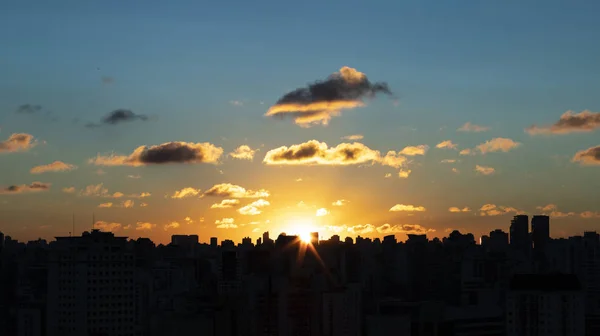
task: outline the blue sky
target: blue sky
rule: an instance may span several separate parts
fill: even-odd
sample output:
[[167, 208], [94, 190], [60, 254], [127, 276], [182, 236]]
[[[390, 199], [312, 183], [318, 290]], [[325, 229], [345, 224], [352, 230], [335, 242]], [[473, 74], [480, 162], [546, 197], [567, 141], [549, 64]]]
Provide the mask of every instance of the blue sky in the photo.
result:
[[[431, 226], [442, 236], [446, 227], [460, 227], [460, 223], [447, 224], [448, 208], [454, 200], [475, 209], [488, 202], [535, 212], [535, 207], [552, 203], [564, 211], [600, 211], [595, 200], [600, 186], [598, 167], [583, 167], [569, 161], [576, 152], [599, 144], [598, 132], [533, 137], [523, 130], [533, 124], [552, 124], [566, 111], [600, 111], [597, 95], [600, 52], [597, 2], [537, 1], [437, 1], [305, 2], [298, 4], [276, 1], [214, 3], [147, 1], [59, 2], [8, 1], [0, 5], [0, 73], [0, 139], [5, 140], [11, 133], [28, 133], [45, 142], [26, 153], [0, 154], [0, 185], [24, 184], [38, 179], [54, 184], [49, 194], [0, 196], [0, 229], [33, 238], [20, 231], [23, 227], [52, 227], [41, 234], [53, 235], [65, 231], [58, 218], [77, 210], [83, 216], [94, 211], [98, 201], [59, 193], [62, 187], [73, 186], [79, 190], [90, 184], [104, 183], [110, 190], [123, 189], [130, 193], [147, 191], [153, 194], [149, 209], [107, 209], [95, 217], [123, 224], [154, 220], [161, 223], [180, 221], [186, 216], [205, 217], [205, 223], [183, 229], [222, 236], [243, 234], [213, 229], [216, 215], [207, 210], [207, 200], [183, 200], [175, 205], [161, 195], [189, 186], [205, 189], [216, 183], [229, 182], [255, 189], [266, 188], [281, 196], [281, 204], [271, 201], [273, 207], [283, 208], [301, 200], [321, 208], [333, 201], [317, 195], [326, 184], [329, 198], [346, 199], [352, 194], [365, 210], [351, 219], [340, 215], [329, 223], [355, 225], [386, 220]], [[365, 108], [345, 110], [327, 126], [297, 127], [290, 119], [278, 120], [262, 116], [286, 92], [324, 78], [346, 65], [365, 73], [371, 81], [386, 81], [399, 99], [397, 107], [385, 96], [369, 102]], [[425, 156], [414, 159], [416, 165], [408, 179], [384, 179], [387, 168], [297, 167], [266, 167], [261, 162], [267, 150], [317, 139], [335, 147], [348, 134], [363, 134], [363, 144], [382, 152], [424, 144], [432, 147]], [[208, 142], [222, 146], [226, 154], [243, 143], [259, 150], [253, 162], [228, 161], [217, 167], [210, 165], [102, 168], [108, 174], [100, 175], [85, 161], [99, 153], [129, 154], [138, 146], [159, 144], [171, 141]], [[468, 149], [496, 137], [509, 138], [523, 144], [511, 152], [464, 157], [434, 148], [437, 143], [448, 139]], [[123, 108], [152, 117], [146, 122], [91, 129], [82, 126], [88, 122], [98, 122], [107, 112]], [[414, 218], [387, 218], [387, 208], [396, 203], [431, 204], [417, 224]], [[71, 173], [31, 176], [29, 168], [57, 160], [80, 166]], [[569, 217], [560, 219], [566, 231], [594, 229], [598, 221]], [[40, 104], [50, 116], [14, 114], [21, 104]], [[484, 222], [481, 233], [496, 226], [504, 227], [508, 216], [468, 219]], [[492, 128], [480, 133], [455, 132], [465, 121]], [[496, 168], [493, 176], [476, 176], [471, 172], [475, 163]], [[462, 159], [456, 165], [462, 173], [452, 175], [440, 159]], [[294, 180], [301, 177], [315, 185], [298, 187]], [[163, 210], [174, 207], [182, 213], [168, 217]], [[138, 171], [144, 178], [137, 180], [122, 178]], [[365, 216], [379, 205], [384, 214]], [[266, 229], [269, 215], [265, 209], [262, 228]], [[365, 199], [364, 191], [377, 196]], [[102, 78], [111, 77], [111, 83], [103, 83]]]

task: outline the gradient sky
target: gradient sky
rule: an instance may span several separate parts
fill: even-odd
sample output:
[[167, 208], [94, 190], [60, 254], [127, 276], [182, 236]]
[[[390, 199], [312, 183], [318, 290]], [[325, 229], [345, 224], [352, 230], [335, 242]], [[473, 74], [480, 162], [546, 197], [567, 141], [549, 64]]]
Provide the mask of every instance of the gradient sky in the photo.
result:
[[[515, 212], [552, 214], [552, 236], [562, 236], [600, 229], [600, 155], [574, 161], [576, 153], [600, 146], [599, 62], [600, 4], [596, 1], [465, 1], [457, 3], [446, 1], [307, 1], [293, 5], [284, 1], [234, 1], [210, 4], [194, 1], [111, 1], [89, 2], [65, 1], [4, 1], [0, 8], [0, 142], [0, 231], [20, 240], [69, 235], [74, 213], [76, 234], [91, 228], [94, 214], [99, 227], [132, 237], [146, 236], [165, 243], [171, 234], [198, 234], [203, 242], [214, 236], [239, 240], [245, 236], [258, 237], [263, 231], [297, 233], [313, 228], [326, 238], [335, 233], [343, 236], [380, 236], [395, 232], [400, 240], [413, 232], [442, 237], [452, 228], [472, 232], [478, 236], [498, 227], [506, 230]], [[264, 116], [286, 93], [327, 77], [345, 65], [364, 73], [370, 82], [387, 82], [395, 97], [364, 98], [365, 107], [342, 110], [325, 125], [297, 126], [293, 118]], [[305, 143], [314, 139], [331, 147], [356, 141], [381, 154], [376, 160], [350, 165], [269, 165], [262, 161], [271, 149]], [[172, 142], [209, 143], [224, 150], [216, 163], [180, 163], [134, 166], [101, 166], [89, 162], [98, 155], [131, 155], [135, 148]], [[249, 198], [202, 196], [212, 185], [230, 183], [254, 191], [267, 191], [269, 197]], [[385, 153], [422, 145], [429, 146], [423, 155], [404, 155], [401, 167], [382, 164]], [[121, 108], [148, 119], [88, 127]], [[69, 171], [32, 173], [30, 169], [57, 161], [78, 167]], [[243, 144], [256, 151], [252, 160], [235, 159], [228, 154]], [[17, 148], [6, 142], [12, 134], [30, 134], [34, 139]], [[263, 198], [258, 215], [241, 214], [238, 209]], [[584, 122], [567, 128], [560, 117], [569, 110]], [[176, 192], [188, 187], [202, 190], [193, 197], [171, 198]], [[457, 131], [468, 122], [488, 129], [480, 132]], [[238, 199], [231, 208], [210, 209], [224, 199]], [[24, 187], [38, 181], [51, 184], [49, 190]], [[86, 187], [102, 184], [95, 195], [84, 195]], [[456, 148], [435, 148], [444, 140], [451, 140]], [[363, 135], [363, 140], [343, 140], [348, 135]], [[326, 216], [315, 216], [320, 208], [328, 210]], [[469, 148], [475, 155], [458, 154]], [[450, 212], [451, 206], [468, 211]], [[488, 140], [493, 146], [478, 148]]]

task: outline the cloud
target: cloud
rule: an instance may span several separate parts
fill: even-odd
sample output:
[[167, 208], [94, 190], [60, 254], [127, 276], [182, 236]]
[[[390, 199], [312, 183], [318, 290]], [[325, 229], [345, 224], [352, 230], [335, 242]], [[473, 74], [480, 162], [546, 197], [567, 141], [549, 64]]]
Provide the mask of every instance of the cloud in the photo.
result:
[[36, 113], [41, 111], [42, 109], [41, 105], [33, 104], [22, 104], [24, 105], [20, 105], [16, 110], [16, 113], [25, 114], [31, 114]]
[[168, 224], [164, 225], [163, 229], [166, 231], [170, 229], [175, 229], [180, 227], [180, 224], [178, 222], [174, 221]]
[[147, 192], [143, 192], [139, 194], [132, 194], [127, 196], [127, 197], [136, 198], [143, 198], [150, 197], [151, 195], [151, 193]]
[[572, 212], [565, 213], [558, 210], [558, 209], [557, 205], [553, 204], [549, 204], [545, 206], [539, 206], [535, 208], [541, 211], [546, 215], [556, 218], [562, 218], [576, 215], [576, 213]]
[[352, 141], [361, 140], [365, 137], [363, 135], [359, 134], [355, 134], [353, 135], [349, 135], [341, 137], [342, 140], [350, 140]]
[[231, 103], [229, 104], [236, 106], [243, 106], [243, 102], [236, 100], [232, 100], [228, 102]]
[[489, 127], [476, 125], [469, 122], [466, 122], [464, 125], [457, 129], [457, 131], [464, 132], [482, 132], [486, 131], [490, 129]]
[[465, 207], [461, 209], [462, 208], [455, 207], [451, 207], [447, 210], [450, 212], [455, 213], [465, 212], [469, 212], [472, 210], [468, 207]]
[[142, 207], [146, 207], [149, 205], [146, 203], [140, 203], [139, 206]]
[[416, 146], [408, 146], [403, 149], [398, 153], [402, 155], [412, 156], [421, 155], [425, 155], [425, 154], [429, 148], [429, 146], [425, 145], [420, 145]]
[[591, 132], [600, 128], [600, 112], [592, 112], [588, 110], [585, 110], [579, 113], [575, 113], [574, 111], [568, 111], [561, 115], [558, 121], [551, 125], [541, 126], [532, 125], [524, 130], [531, 135], [548, 134], [566, 134], [580, 132]]
[[506, 138], [502, 138], [498, 137], [481, 144], [476, 147], [483, 155], [489, 152], [499, 152], [497, 151], [507, 152], [512, 149], [519, 147], [521, 143], [513, 141], [512, 139]]
[[394, 234], [398, 233], [411, 234], [424, 234], [437, 231], [434, 229], [429, 229], [417, 224], [390, 225], [386, 223], [376, 228], [376, 231], [382, 234]]
[[332, 117], [340, 115], [341, 110], [364, 106], [364, 98], [373, 98], [380, 92], [391, 96], [392, 94], [386, 83], [371, 83], [364, 74], [352, 68], [344, 66], [337, 72], [329, 76], [326, 80], [313, 83], [304, 88], [300, 88], [286, 94], [281, 98], [267, 111], [266, 116], [291, 116], [297, 125], [304, 127], [309, 127], [315, 124], [327, 125]]
[[338, 207], [346, 205], [348, 202], [348, 201], [344, 199], [339, 199], [341, 200], [337, 200], [331, 204], [333, 205], [331, 206], [336, 206]]
[[582, 218], [589, 219], [596, 218], [600, 218], [600, 214], [599, 212], [585, 211], [580, 214], [580, 215]]
[[384, 176], [384, 178], [389, 178], [393, 175], [390, 173], [386, 173]]
[[349, 227], [347, 227], [347, 231], [352, 234], [357, 235], [366, 234], [371, 233], [375, 231], [375, 227], [371, 224], [358, 224], [360, 225], [356, 225]]
[[401, 155], [400, 153], [396, 153], [395, 151], [388, 151], [385, 156], [381, 157], [378, 161], [381, 165], [388, 166], [395, 168], [400, 168], [405, 165], [407, 161], [406, 157]]
[[133, 179], [139, 179], [142, 177], [139, 175], [129, 175], [126, 177]]
[[593, 147], [583, 150], [577, 152], [572, 159], [572, 162], [578, 162], [582, 165], [600, 165], [600, 145]]
[[30, 170], [30, 173], [35, 174], [39, 174], [47, 172], [63, 172], [70, 171], [78, 168], [77, 167], [77, 166], [70, 164], [65, 163], [61, 161], [55, 161], [51, 163], [46, 165], [42, 165], [34, 167]]
[[121, 207], [126, 208], [133, 208], [135, 203], [133, 200], [126, 200], [121, 203]]
[[0, 153], [10, 153], [15, 152], [26, 151], [36, 146], [37, 142], [32, 135], [25, 133], [12, 133], [8, 139], [0, 142]]
[[232, 152], [228, 154], [235, 159], [246, 160], [253, 160], [256, 150], [250, 149], [252, 148], [246, 145], [241, 145]]
[[102, 221], [96, 221], [93, 227], [102, 231], [107, 232], [112, 232], [119, 231], [122, 227], [123, 226], [119, 223]]
[[441, 163], [455, 163], [458, 161], [455, 159], [445, 159], [441, 160]]
[[156, 224], [154, 224], [147, 222], [138, 222], [136, 223], [136, 227], [135, 229], [139, 231], [146, 231], [151, 230], [156, 227]]
[[315, 216], [320, 217], [325, 216], [329, 214], [329, 210], [328, 210], [325, 208], [321, 208], [316, 210]]
[[25, 185], [26, 184], [18, 185], [12, 185], [5, 187], [0, 188], [0, 194], [15, 194], [46, 191], [50, 189], [51, 185], [50, 183], [36, 182], [32, 182], [31, 184]]
[[89, 128], [99, 127], [103, 125], [116, 125], [121, 123], [134, 121], [136, 120], [147, 121], [149, 116], [136, 114], [130, 110], [124, 109], [118, 109], [109, 113], [102, 119], [100, 123], [97, 124], [93, 123], [89, 123], [85, 126]]
[[196, 189], [192, 187], [186, 187], [178, 191], [175, 191], [171, 198], [176, 199], [180, 199], [185, 198], [198, 196], [201, 192], [201, 190], [200, 189]]
[[483, 216], [495, 216], [502, 215], [510, 213], [519, 213], [523, 212], [517, 209], [512, 207], [502, 206], [498, 206], [494, 204], [485, 204], [479, 209], [480, 211], [480, 215]]
[[365, 163], [379, 160], [379, 152], [371, 149], [360, 143], [342, 143], [335, 147], [329, 148], [326, 143], [315, 140], [310, 141], [288, 147], [284, 146], [268, 151], [265, 156], [263, 162], [269, 165], [349, 165]]
[[239, 214], [246, 215], [257, 215], [261, 213], [263, 211], [259, 210], [264, 207], [268, 206], [271, 204], [267, 201], [262, 199], [259, 199], [237, 210]]
[[98, 205], [99, 208], [109, 208], [113, 206], [113, 203], [111, 202], [106, 202], [108, 203], [103, 203]]
[[491, 175], [495, 173], [495, 168], [491, 167], [485, 166], [476, 165], [475, 170], [476, 172], [481, 174], [484, 175]]
[[475, 152], [473, 150], [469, 149], [464, 149], [459, 152], [459, 155], [467, 156], [468, 155], [475, 155]]
[[457, 168], [456, 168], [452, 168], [452, 172], [457, 173], [458, 175], [459, 171]]
[[304, 180], [302, 178], [298, 178], [294, 181], [298, 182], [302, 182]]
[[402, 170], [402, 169], [398, 172], [398, 176], [401, 178], [408, 178], [409, 176], [412, 171], [413, 170], [408, 169], [406, 170]]
[[223, 183], [212, 186], [209, 190], [205, 191], [204, 195], [209, 196], [231, 198], [256, 198], [269, 197], [270, 193], [266, 190], [262, 189], [256, 191], [252, 190], [248, 190], [240, 186], [229, 183]]
[[223, 219], [215, 221], [216, 227], [219, 229], [234, 229], [238, 227], [235, 223], [234, 225], [234, 219], [232, 218], [223, 218]]
[[230, 208], [240, 203], [239, 200], [235, 199], [224, 199], [226, 200], [222, 200], [220, 203], [216, 203], [212, 205], [211, 204], [211, 209], [215, 209]]
[[418, 206], [399, 204], [397, 204], [390, 208], [389, 211], [394, 212], [422, 212], [426, 211], [426, 208], [422, 206]]
[[66, 187], [61, 189], [63, 190], [62, 191], [65, 193], [74, 193], [75, 191], [75, 187]]
[[105, 175], [106, 173], [105, 171], [99, 168], [99, 170], [98, 168], [95, 172], [95, 174], [100, 175]]
[[442, 148], [453, 149], [457, 149], [457, 147], [458, 145], [454, 143], [450, 140], [446, 140], [441, 142], [436, 145], [436, 148]]
[[91, 164], [99, 166], [140, 166], [157, 164], [184, 163], [217, 163], [223, 152], [223, 149], [212, 144], [206, 143], [169, 142], [158, 145], [152, 146], [141, 146], [137, 148], [129, 156], [112, 154], [110, 155], [102, 155], [98, 154], [98, 156], [87, 161]]
[[116, 192], [114, 193], [109, 197], [116, 198], [120, 198], [124, 196], [124, 194], [120, 192]]

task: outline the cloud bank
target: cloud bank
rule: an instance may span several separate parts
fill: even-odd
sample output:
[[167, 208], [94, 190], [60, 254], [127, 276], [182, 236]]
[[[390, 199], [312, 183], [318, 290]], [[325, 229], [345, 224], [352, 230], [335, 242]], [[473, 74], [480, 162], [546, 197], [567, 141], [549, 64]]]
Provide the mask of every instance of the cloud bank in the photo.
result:
[[524, 130], [531, 135], [550, 134], [566, 134], [580, 132], [591, 132], [600, 128], [600, 112], [592, 112], [588, 110], [585, 110], [579, 113], [576, 113], [572, 111], [568, 111], [561, 115], [558, 121], [551, 125], [540, 126], [532, 125]]

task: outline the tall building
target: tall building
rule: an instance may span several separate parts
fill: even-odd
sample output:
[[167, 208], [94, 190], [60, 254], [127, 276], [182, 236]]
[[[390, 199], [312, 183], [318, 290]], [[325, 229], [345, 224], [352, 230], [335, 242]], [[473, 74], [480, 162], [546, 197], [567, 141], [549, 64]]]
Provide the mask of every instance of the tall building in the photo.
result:
[[533, 246], [534, 250], [538, 250], [543, 251], [546, 247], [547, 244], [550, 239], [550, 217], [543, 215], [534, 215], [531, 221], [532, 231], [531, 238], [532, 236]]
[[584, 294], [577, 276], [570, 274], [518, 274], [512, 278], [507, 296], [506, 314], [507, 336], [536, 335], [556, 335], [581, 336], [585, 335]]
[[311, 244], [317, 246], [319, 242], [319, 233], [317, 232], [311, 232], [310, 234], [311, 240]]
[[510, 244], [513, 249], [520, 251], [525, 254], [528, 255], [531, 248], [529, 233], [529, 223], [527, 215], [515, 215], [511, 221], [510, 230]]
[[210, 240], [210, 246], [213, 247], [217, 247], [218, 245], [218, 238], [216, 237], [211, 237]]
[[47, 319], [47, 336], [104, 334], [109, 335], [135, 335], [135, 311], [134, 258], [127, 244], [126, 237], [116, 237], [111, 233], [92, 229], [91, 233], [85, 232], [79, 237], [56, 237], [56, 241], [50, 244], [48, 268]]

